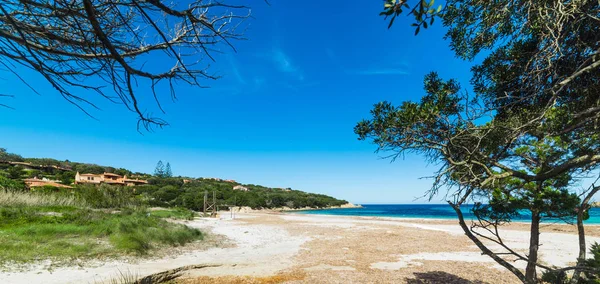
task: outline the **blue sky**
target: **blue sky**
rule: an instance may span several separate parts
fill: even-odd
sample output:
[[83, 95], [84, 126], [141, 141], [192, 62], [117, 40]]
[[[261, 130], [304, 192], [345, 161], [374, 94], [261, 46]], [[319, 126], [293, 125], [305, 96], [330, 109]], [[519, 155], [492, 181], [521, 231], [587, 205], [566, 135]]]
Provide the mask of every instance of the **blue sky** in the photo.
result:
[[270, 6], [259, 0], [251, 2], [253, 19], [248, 22], [247, 40], [236, 42], [237, 54], [224, 47], [211, 66], [211, 71], [224, 77], [217, 81], [205, 82], [211, 89], [201, 89], [177, 86], [178, 101], [171, 103], [168, 92], [162, 96], [166, 113], [162, 117], [170, 123], [170, 127], [141, 135], [136, 130], [136, 116], [121, 105], [112, 104], [97, 97], [88, 97], [102, 107], [101, 111], [90, 110], [97, 120], [88, 117], [65, 100], [37, 75], [23, 68], [15, 69], [42, 94], [38, 96], [6, 71], [0, 75], [3, 92], [17, 97], [1, 100], [17, 110], [0, 109], [0, 146], [27, 157], [48, 157], [123, 167], [135, 171], [152, 172], [157, 160], [170, 161], [175, 175], [230, 178], [241, 182], [277, 187], [285, 187], [327, 194], [358, 203], [425, 203], [426, 199], [413, 201], [430, 187], [432, 181], [419, 178], [431, 175], [436, 169], [435, 165], [428, 166], [421, 157], [409, 156], [392, 164], [374, 153], [375, 145], [357, 140], [352, 127], [363, 118], [367, 118], [372, 105], [383, 100], [399, 103], [405, 100], [418, 100], [424, 93], [422, 89], [423, 76], [430, 71], [438, 71], [443, 78], [457, 78], [464, 86], [468, 86], [470, 63], [456, 59], [443, 38], [444, 29], [438, 24], [414, 37], [408, 16], [397, 19], [393, 28], [388, 30], [386, 21], [377, 15], [382, 8], [382, 1], [272, 1]]

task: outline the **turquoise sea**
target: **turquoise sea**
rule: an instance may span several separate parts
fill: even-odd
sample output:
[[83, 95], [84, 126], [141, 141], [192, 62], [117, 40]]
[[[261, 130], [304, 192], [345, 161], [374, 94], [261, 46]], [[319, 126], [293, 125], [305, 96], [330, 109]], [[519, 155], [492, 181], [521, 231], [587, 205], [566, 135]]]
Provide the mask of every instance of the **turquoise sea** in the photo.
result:
[[[413, 218], [444, 219], [457, 219], [455, 212], [449, 205], [445, 204], [367, 204], [360, 208], [331, 209], [317, 210], [310, 210], [298, 211], [298, 213], [311, 214], [337, 215], [356, 216], [385, 217]], [[600, 208], [590, 208], [590, 218], [584, 222], [587, 224], [600, 224]], [[471, 219], [473, 216], [470, 209], [473, 207], [463, 205], [462, 210], [466, 219]], [[525, 211], [519, 217], [513, 220], [520, 222], [528, 222], [530, 217]], [[556, 220], [546, 220], [543, 222], [564, 223], [564, 221]]]

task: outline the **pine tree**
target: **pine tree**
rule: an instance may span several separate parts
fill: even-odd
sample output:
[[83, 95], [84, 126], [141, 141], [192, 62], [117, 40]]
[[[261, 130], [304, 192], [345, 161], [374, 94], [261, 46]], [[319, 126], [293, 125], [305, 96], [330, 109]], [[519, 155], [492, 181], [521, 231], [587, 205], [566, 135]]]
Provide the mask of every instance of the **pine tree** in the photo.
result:
[[164, 172], [164, 176], [167, 177], [171, 177], [173, 176], [170, 164], [171, 163], [167, 162]]
[[165, 171], [163, 163], [161, 160], [159, 160], [156, 166], [154, 173], [155, 176], [160, 177], [164, 177], [165, 175]]

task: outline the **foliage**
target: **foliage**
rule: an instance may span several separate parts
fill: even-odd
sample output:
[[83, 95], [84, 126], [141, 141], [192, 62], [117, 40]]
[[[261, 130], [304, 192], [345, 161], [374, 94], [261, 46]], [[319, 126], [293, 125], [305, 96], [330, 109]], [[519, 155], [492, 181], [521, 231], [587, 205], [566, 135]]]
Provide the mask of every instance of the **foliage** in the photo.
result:
[[75, 172], [71, 171], [59, 171], [55, 176], [55, 178], [61, 182], [62, 184], [69, 185], [73, 183], [75, 179]]
[[596, 242], [590, 247], [590, 253], [593, 257], [585, 260], [585, 266], [595, 270], [596, 271], [590, 270], [582, 272], [584, 276], [580, 283], [593, 284], [600, 284], [600, 245]]
[[26, 174], [28, 178], [40, 178], [42, 175], [42, 171], [38, 170], [28, 170]]
[[23, 182], [15, 180], [10, 179], [1, 175], [0, 176], [0, 192], [17, 192], [24, 191], [25, 189], [25, 185]]
[[[443, 81], [434, 72], [425, 77], [425, 95], [419, 103], [406, 102], [397, 108], [386, 102], [375, 105], [371, 119], [360, 122], [355, 129], [360, 139], [370, 139], [383, 151], [392, 151], [391, 158], [406, 152], [416, 152], [441, 165], [430, 192], [432, 196], [445, 186], [452, 190], [447, 199], [458, 214], [464, 231], [478, 247], [525, 282], [536, 282], [536, 267], [555, 270], [537, 262], [537, 248], [539, 244], [539, 221], [544, 218], [561, 218], [577, 216], [580, 228], [589, 200], [600, 188], [594, 185], [579, 197], [574, 187], [581, 177], [595, 172], [600, 161], [600, 141], [598, 120], [600, 116], [600, 83], [597, 79], [600, 75], [600, 1], [541, 1], [535, 0], [512, 1], [452, 0], [439, 12], [416, 8], [430, 4], [420, 0], [411, 11], [418, 23], [428, 17], [441, 17], [448, 30], [446, 37], [458, 57], [471, 61], [485, 50], [484, 60], [472, 68], [474, 96], [460, 92], [460, 86], [453, 80]], [[525, 275], [505, 261], [479, 241], [483, 236], [465, 225], [461, 218], [460, 205], [468, 200], [484, 201], [474, 209], [478, 219], [475, 228], [486, 229], [499, 226], [523, 209], [531, 211], [532, 222], [529, 254], [522, 255], [507, 248], [498, 235], [493, 240], [517, 258], [528, 262]], [[386, 1], [384, 15], [399, 15], [412, 1]], [[585, 236], [580, 236], [580, 259], [585, 257]], [[578, 264], [573, 281], [577, 281], [582, 268]]]
[[[480, 107], [474, 102], [459, 94], [459, 86], [453, 80], [443, 81], [434, 73], [427, 75], [424, 82], [426, 94], [419, 103], [406, 102], [397, 108], [386, 102], [377, 104], [372, 111], [372, 119], [359, 122], [355, 129], [360, 139], [372, 139], [381, 151], [391, 151], [398, 155], [407, 152], [423, 153], [430, 161], [440, 162], [441, 166], [430, 193], [432, 197], [443, 186], [456, 190], [449, 201], [457, 209], [468, 200], [483, 200], [490, 205], [474, 207], [479, 227], [497, 226], [509, 221], [520, 210], [530, 210], [532, 218], [532, 236], [536, 236], [530, 249], [537, 252], [539, 223], [544, 218], [565, 218], [575, 216], [580, 200], [572, 185], [580, 173], [590, 173], [598, 167], [594, 157], [584, 153], [593, 153], [598, 146], [593, 137], [581, 136], [562, 136], [554, 133], [556, 120], [561, 120], [559, 115], [549, 116], [536, 123], [529, 122], [525, 129], [520, 117], [511, 116], [507, 118], [501, 115], [501, 110], [491, 113], [488, 106]], [[518, 258], [528, 260], [531, 268], [537, 267], [537, 254], [531, 252], [529, 257], [514, 252]], [[510, 263], [497, 259], [506, 267], [524, 279]], [[549, 113], [562, 113], [559, 106], [555, 106]], [[474, 242], [479, 235], [475, 230], [472, 235]], [[480, 121], [485, 116], [489, 121]], [[496, 242], [501, 243], [500, 235]]]
[[184, 184], [181, 179], [173, 178], [166, 178], [164, 179], [156, 178], [150, 181], [150, 185], [136, 187], [136, 194], [140, 194], [151, 206], [172, 207], [182, 207], [198, 211], [203, 210], [204, 192], [208, 193], [209, 201], [212, 201], [212, 195], [214, 191], [217, 204], [222, 205], [248, 206], [254, 208], [278, 208], [286, 206], [293, 208], [302, 208], [306, 207], [315, 208], [319, 208], [331, 206], [338, 206], [347, 203], [346, 201], [333, 198], [325, 195], [308, 193], [294, 190], [290, 191], [286, 191], [255, 185], [245, 185], [250, 191], [236, 191], [232, 189], [236, 184], [228, 182], [205, 179], [195, 180], [189, 183]]
[[9, 168], [8, 167], [7, 174], [8, 172], [8, 177], [12, 179], [20, 179], [23, 174], [24, 174], [23, 167], [21, 166], [14, 166]]
[[54, 166], [59, 166], [61, 165], [61, 161], [55, 159], [47, 158], [25, 158], [24, 157], [23, 162], [30, 163], [34, 165]]
[[131, 187], [114, 186], [103, 184], [99, 186], [91, 185], [79, 185], [73, 190], [69, 192], [62, 190], [57, 193], [61, 195], [72, 196], [85, 203], [92, 208], [120, 208], [144, 205], [144, 201], [139, 197], [136, 196]]
[[161, 218], [182, 219], [183, 220], [193, 220], [197, 215], [195, 212], [184, 208], [179, 207], [172, 209], [168, 209], [152, 210], [150, 211], [150, 215], [155, 216]]
[[170, 163], [168, 162], [166, 163], [166, 167], [161, 160], [159, 160], [155, 168], [154, 172], [154, 176], [160, 178], [169, 178], [173, 177], [173, 175]]
[[60, 206], [81, 207], [85, 207], [87, 204], [82, 200], [78, 199], [73, 196], [67, 196], [55, 195], [32, 193], [21, 191], [9, 191], [7, 192], [0, 192], [0, 207], [25, 207]]
[[48, 258], [56, 259], [81, 258], [92, 258], [130, 254], [144, 255], [161, 246], [179, 246], [204, 237], [200, 231], [185, 226], [164, 221], [143, 211], [129, 210], [124, 210], [118, 213], [109, 213], [71, 207], [57, 206], [50, 207], [0, 207], [0, 217], [3, 221], [0, 226], [0, 262], [12, 261], [25, 262]]
[[[170, 163], [165, 167], [160, 160], [157, 165], [157, 169], [154, 176], [141, 173], [132, 174], [129, 170], [90, 164], [44, 158], [26, 158], [25, 160], [39, 166], [39, 170], [30, 170], [29, 175], [59, 180], [64, 184], [72, 184], [76, 171], [84, 173], [97, 173], [110, 172], [142, 178], [147, 178], [149, 184], [144, 186], [128, 187], [105, 185], [73, 185], [74, 189], [69, 190], [61, 188], [50, 187], [36, 188], [35, 193], [52, 195], [75, 199], [92, 208], [119, 208], [135, 206], [154, 206], [184, 208], [194, 210], [203, 210], [204, 191], [209, 192], [209, 198], [212, 198], [212, 191], [216, 193], [217, 204], [225, 205], [248, 206], [254, 208], [275, 208], [287, 206], [293, 208], [318, 208], [341, 205], [347, 202], [324, 195], [313, 194], [287, 189], [286, 190], [269, 188], [257, 185], [246, 185], [249, 191], [234, 191], [232, 187], [239, 184], [208, 179], [197, 179], [185, 178], [193, 182], [185, 184], [182, 178], [171, 177]], [[0, 186], [17, 190], [25, 190], [25, 185], [20, 181], [0, 176]], [[6, 169], [14, 171], [14, 166], [10, 165]], [[55, 166], [70, 170], [55, 169], [50, 166]]]
[[0, 162], [22, 162], [23, 160], [23, 158], [19, 155], [11, 153], [10, 152], [9, 154], [5, 148], [0, 148]]
[[414, 23], [411, 25], [415, 27], [415, 35], [419, 33], [421, 27], [426, 29], [429, 25], [433, 25], [436, 17], [439, 17], [442, 10], [442, 5], [434, 6], [435, 0], [426, 1], [424, 0], [414, 1], [417, 3], [411, 6], [409, 2], [413, 1], [401, 0], [385, 0], [384, 7], [384, 11], [379, 14], [386, 17], [386, 19], [391, 16], [388, 26], [388, 30], [392, 26], [397, 16], [401, 15], [405, 10], [408, 11], [408, 15], [413, 15], [415, 19]]
[[172, 177], [173, 175], [170, 163], [168, 161], [165, 167], [164, 173], [164, 177]]
[[160, 159], [157, 163], [157, 164], [154, 171], [154, 175], [158, 177], [165, 177], [165, 171], [163, 163]]
[[[590, 249], [591, 258], [585, 260], [585, 267], [589, 268], [589, 270], [582, 271], [583, 277], [577, 280], [577, 284], [600, 284], [600, 245], [597, 243], [593, 243]], [[570, 283], [573, 279], [564, 271], [550, 271], [543, 273], [542, 280], [547, 283], [552, 283], [563, 284]]]

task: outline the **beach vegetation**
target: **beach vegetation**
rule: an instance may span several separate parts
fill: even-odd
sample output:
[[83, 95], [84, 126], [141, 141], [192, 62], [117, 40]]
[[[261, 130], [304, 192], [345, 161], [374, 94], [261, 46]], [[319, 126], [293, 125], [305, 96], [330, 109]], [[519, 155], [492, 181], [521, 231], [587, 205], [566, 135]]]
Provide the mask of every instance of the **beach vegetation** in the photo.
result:
[[[181, 208], [177, 209], [149, 210], [144, 207], [135, 206], [136, 202], [134, 196], [128, 201], [124, 201], [125, 197], [118, 194], [108, 194], [90, 193], [94, 190], [90, 188], [83, 193], [75, 195], [40, 192], [9, 191], [0, 193], [0, 266], [12, 263], [24, 263], [49, 259], [58, 262], [74, 260], [99, 259], [110, 257], [135, 256], [144, 256], [164, 248], [184, 245], [204, 239], [204, 234], [198, 230], [179, 224], [167, 221], [166, 218], [188, 220], [195, 216], [194, 212]], [[96, 188], [98, 192], [107, 190]], [[104, 200], [98, 203], [97, 198]]]

